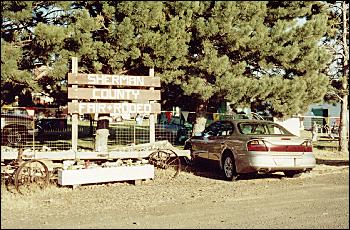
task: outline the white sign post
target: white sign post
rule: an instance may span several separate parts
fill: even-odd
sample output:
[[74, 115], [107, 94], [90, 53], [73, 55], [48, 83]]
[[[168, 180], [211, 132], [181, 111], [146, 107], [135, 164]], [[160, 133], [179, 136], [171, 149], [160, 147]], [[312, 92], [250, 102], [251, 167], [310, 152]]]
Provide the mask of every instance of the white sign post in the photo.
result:
[[[150, 143], [154, 143], [155, 141], [155, 113], [151, 113], [149, 117], [150, 133]], [[153, 68], [149, 70], [149, 73], [150, 77], [154, 77], [154, 70]], [[154, 91], [154, 87], [151, 87], [150, 90], [153, 91]], [[151, 103], [154, 103], [154, 101], [151, 101]]]
[[[72, 149], [76, 154], [77, 152], [78, 132], [78, 113], [76, 112], [72, 114]], [[72, 57], [72, 74], [77, 75], [78, 71], [78, 61], [77, 57]], [[73, 85], [72, 88], [77, 89], [78, 87], [77, 85]], [[73, 103], [77, 103], [78, 102], [77, 100], [73, 100]]]

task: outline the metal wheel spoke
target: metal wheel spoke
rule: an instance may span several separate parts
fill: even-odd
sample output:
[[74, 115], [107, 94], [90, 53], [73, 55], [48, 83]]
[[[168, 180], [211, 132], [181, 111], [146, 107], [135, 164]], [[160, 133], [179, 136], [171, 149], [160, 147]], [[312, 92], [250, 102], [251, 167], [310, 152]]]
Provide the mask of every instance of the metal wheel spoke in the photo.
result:
[[169, 160], [168, 165], [172, 165], [177, 164], [177, 158], [173, 158]]
[[6, 173], [2, 176], [4, 181], [3, 181], [7, 190], [8, 191], [12, 193], [16, 192], [15, 191], [14, 175], [12, 174], [8, 174]]

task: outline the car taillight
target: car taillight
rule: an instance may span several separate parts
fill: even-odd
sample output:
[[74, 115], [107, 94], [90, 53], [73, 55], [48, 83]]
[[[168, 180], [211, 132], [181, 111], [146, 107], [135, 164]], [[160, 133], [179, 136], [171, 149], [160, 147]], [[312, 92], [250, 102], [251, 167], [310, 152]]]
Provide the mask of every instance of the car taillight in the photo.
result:
[[304, 152], [312, 152], [313, 151], [312, 146], [312, 145], [311, 141], [306, 141], [302, 143], [303, 148]]
[[252, 140], [247, 143], [247, 150], [250, 151], [268, 151], [268, 147], [266, 145], [264, 141], [260, 140]]
[[313, 151], [312, 147], [312, 143], [309, 141], [304, 141], [302, 144], [298, 145], [274, 145], [269, 143], [262, 140], [252, 140], [247, 143], [247, 150], [250, 151], [261, 151], [280, 152], [311, 152]]

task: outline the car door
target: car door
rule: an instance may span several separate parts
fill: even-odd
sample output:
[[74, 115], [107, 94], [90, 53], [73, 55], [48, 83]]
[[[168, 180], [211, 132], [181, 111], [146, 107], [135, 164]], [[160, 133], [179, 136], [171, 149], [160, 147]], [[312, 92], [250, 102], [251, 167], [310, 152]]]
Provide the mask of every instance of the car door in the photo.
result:
[[221, 154], [226, 145], [226, 142], [233, 132], [233, 125], [231, 122], [227, 121], [221, 121], [217, 127], [218, 127], [218, 131], [217, 135], [212, 137], [209, 142], [208, 145], [208, 150], [209, 152], [208, 156], [209, 160], [218, 161], [221, 159]]
[[209, 149], [211, 145], [216, 139], [217, 134], [218, 134], [220, 122], [215, 122], [210, 125], [202, 132], [200, 136], [198, 136], [192, 137], [192, 148], [194, 157], [199, 158], [208, 159], [209, 157]]
[[206, 159], [208, 156], [208, 152], [206, 147], [206, 143], [204, 135], [204, 132], [197, 136], [193, 136], [191, 139], [192, 153], [194, 158], [202, 158]]

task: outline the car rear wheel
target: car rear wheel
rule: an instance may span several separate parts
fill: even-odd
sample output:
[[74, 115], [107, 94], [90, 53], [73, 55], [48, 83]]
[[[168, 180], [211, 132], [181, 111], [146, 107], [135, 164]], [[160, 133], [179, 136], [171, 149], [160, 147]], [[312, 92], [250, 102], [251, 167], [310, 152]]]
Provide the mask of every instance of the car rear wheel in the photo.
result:
[[284, 173], [286, 177], [293, 178], [300, 177], [302, 174], [302, 172], [298, 171], [285, 171]]
[[223, 163], [223, 172], [226, 180], [229, 181], [233, 181], [237, 179], [238, 175], [236, 171], [235, 162], [233, 156], [231, 154], [227, 154], [224, 156]]

